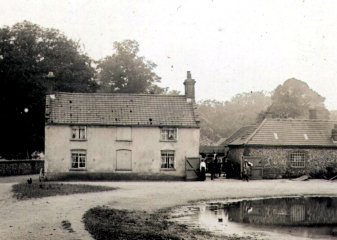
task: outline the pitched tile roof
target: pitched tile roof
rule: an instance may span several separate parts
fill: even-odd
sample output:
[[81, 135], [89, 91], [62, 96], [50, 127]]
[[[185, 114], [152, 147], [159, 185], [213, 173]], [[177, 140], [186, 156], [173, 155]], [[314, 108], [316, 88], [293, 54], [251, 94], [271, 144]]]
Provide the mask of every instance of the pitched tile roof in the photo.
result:
[[98, 93], [65, 93], [59, 92], [54, 95], [48, 95], [46, 99], [46, 124], [74, 124], [93, 125], [136, 126], [165, 126], [188, 127], [198, 127], [198, 121], [194, 112], [194, 104], [187, 102], [186, 97], [182, 95], [163, 95], [141, 94], [120, 94]]
[[245, 126], [241, 128], [232, 134], [225, 142], [225, 144], [237, 145], [241, 145], [241, 144], [245, 143], [246, 139], [256, 130], [257, 126], [255, 125], [248, 125], [250, 126]]
[[265, 119], [256, 129], [253, 133], [245, 132], [250, 136], [242, 141], [234, 140], [229, 143], [229, 145], [238, 145], [242, 144], [251, 145], [278, 146], [314, 146], [337, 147], [337, 144], [332, 141], [331, 135], [331, 131], [337, 123], [336, 121], [300, 119]]

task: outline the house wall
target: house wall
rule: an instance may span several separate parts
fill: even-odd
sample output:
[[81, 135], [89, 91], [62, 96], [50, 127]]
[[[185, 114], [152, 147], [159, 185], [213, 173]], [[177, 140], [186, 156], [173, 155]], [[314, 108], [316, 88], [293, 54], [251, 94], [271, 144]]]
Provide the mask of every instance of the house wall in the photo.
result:
[[[199, 144], [200, 130], [197, 128], [178, 128], [177, 137], [177, 141], [173, 142], [168, 142], [160, 141], [160, 128], [156, 127], [133, 127], [131, 132], [132, 136], [132, 141], [117, 141], [117, 127], [87, 127], [87, 140], [83, 141], [77, 141], [71, 140], [71, 127], [59, 125], [47, 125], [45, 129], [45, 166], [47, 174], [70, 172], [71, 164], [71, 150], [86, 150], [86, 172], [121, 172], [116, 170], [116, 150], [131, 150], [132, 154], [132, 173], [158, 173], [166, 175], [185, 176], [185, 157], [199, 157]], [[175, 150], [175, 170], [165, 170], [161, 169], [161, 150]]]
[[[304, 148], [282, 147], [242, 147], [240, 148], [231, 148], [229, 154], [229, 159], [238, 163], [240, 163], [242, 156], [249, 158], [253, 158], [261, 160], [259, 164], [263, 167], [263, 177], [266, 178], [293, 177], [301, 176], [302, 175], [315, 173], [326, 170], [327, 167], [336, 166], [337, 162], [337, 148]], [[297, 151], [306, 153], [305, 168], [295, 168], [291, 166], [290, 161], [290, 154]]]

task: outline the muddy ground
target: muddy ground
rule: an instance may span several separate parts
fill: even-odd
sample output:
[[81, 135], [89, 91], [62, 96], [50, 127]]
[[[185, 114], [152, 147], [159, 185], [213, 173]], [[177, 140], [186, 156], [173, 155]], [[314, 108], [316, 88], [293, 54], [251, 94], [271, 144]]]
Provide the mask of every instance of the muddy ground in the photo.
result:
[[[214, 181], [196, 182], [84, 182], [88, 184], [110, 186], [120, 188], [117, 190], [106, 192], [80, 194], [65, 196], [50, 197], [39, 199], [19, 201], [13, 198], [11, 190], [13, 183], [24, 180], [29, 177], [6, 177], [0, 179], [0, 239], [93, 239], [85, 229], [82, 220], [83, 213], [90, 208], [100, 205], [104, 205], [118, 209], [141, 210], [152, 212], [162, 209], [186, 204], [190, 201], [213, 199], [268, 197], [270, 196], [315, 195], [322, 195], [337, 196], [337, 181], [332, 182], [324, 180], [294, 181], [290, 180], [264, 180], [245, 182], [238, 180], [223, 179]], [[64, 222], [70, 222], [72, 231], [64, 228]]]

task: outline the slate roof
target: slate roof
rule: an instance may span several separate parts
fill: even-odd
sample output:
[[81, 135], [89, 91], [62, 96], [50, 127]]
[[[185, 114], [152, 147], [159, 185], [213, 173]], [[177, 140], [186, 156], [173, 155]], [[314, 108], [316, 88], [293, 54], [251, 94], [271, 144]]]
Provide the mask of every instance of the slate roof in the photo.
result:
[[234, 133], [240, 135], [247, 136], [240, 140], [237, 138], [230, 142], [229, 145], [243, 145], [276, 146], [311, 146], [337, 147], [337, 143], [332, 142], [331, 131], [337, 123], [336, 121], [300, 119], [265, 119], [252, 133], [250, 128], [246, 130], [245, 133]]
[[59, 92], [52, 95], [48, 95], [46, 99], [46, 124], [89, 125], [136, 126], [165, 126], [188, 127], [198, 127], [198, 120], [194, 112], [195, 107], [193, 103], [187, 102], [186, 97], [182, 95], [164, 95], [142, 94], [129, 94], [89, 93], [67, 93]]

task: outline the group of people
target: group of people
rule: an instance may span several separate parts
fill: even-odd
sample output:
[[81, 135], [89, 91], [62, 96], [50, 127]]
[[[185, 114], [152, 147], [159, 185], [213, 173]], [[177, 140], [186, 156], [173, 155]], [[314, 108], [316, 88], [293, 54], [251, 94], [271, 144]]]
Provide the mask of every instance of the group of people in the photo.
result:
[[211, 174], [211, 180], [214, 180], [216, 173], [218, 174], [218, 177], [221, 177], [222, 171], [222, 164], [221, 159], [218, 159], [218, 157], [216, 153], [214, 153], [212, 160], [206, 165], [205, 159], [201, 158], [200, 165], [200, 176], [199, 176], [201, 181], [205, 181], [206, 179], [206, 171], [208, 170]]
[[[216, 178], [217, 173], [219, 178], [220, 176], [221, 178], [223, 163], [226, 170], [226, 164], [222, 162], [224, 158], [218, 158], [217, 154], [215, 152], [212, 159], [207, 158], [210, 162], [206, 163], [206, 158], [204, 158], [200, 157], [199, 181], [205, 181], [206, 179], [206, 172], [209, 172], [211, 175], [211, 180], [215, 180], [213, 179]], [[246, 160], [243, 162], [241, 175], [243, 180], [249, 181], [249, 177], [251, 176], [251, 169], [253, 165], [252, 163]], [[226, 174], [223, 175], [226, 176]]]

